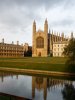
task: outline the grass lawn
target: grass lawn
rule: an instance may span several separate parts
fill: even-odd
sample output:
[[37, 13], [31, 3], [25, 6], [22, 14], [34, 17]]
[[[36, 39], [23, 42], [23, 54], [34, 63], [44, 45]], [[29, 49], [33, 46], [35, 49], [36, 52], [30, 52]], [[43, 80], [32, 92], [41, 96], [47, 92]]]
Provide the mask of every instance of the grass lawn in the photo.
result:
[[71, 68], [67, 68], [65, 65], [65, 61], [66, 62], [68, 58], [60, 57], [46, 57], [48, 58], [44, 57], [32, 57], [34, 58], [30, 57], [26, 57], [24, 58], [0, 58], [0, 67], [6, 67], [15, 68], [28, 69], [41, 70], [54, 71], [58, 71], [65, 72], [63, 71], [67, 72], [70, 71], [68, 72], [72, 71], [75, 72], [75, 68], [73, 66], [71, 70]]
[[0, 96], [0, 100], [17, 100], [13, 98], [11, 97], [10, 99], [10, 96]]

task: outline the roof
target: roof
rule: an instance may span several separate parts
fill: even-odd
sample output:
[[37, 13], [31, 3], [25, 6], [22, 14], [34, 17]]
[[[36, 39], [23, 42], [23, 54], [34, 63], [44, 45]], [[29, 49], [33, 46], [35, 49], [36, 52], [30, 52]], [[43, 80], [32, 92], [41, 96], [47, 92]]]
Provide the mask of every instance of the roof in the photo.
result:
[[70, 41], [59, 41], [57, 42], [53, 42], [53, 44], [66, 44]]
[[7, 46], [14, 46], [12, 47], [17, 46], [22, 47], [22, 45], [12, 44], [4, 43], [0, 43], [0, 45]]

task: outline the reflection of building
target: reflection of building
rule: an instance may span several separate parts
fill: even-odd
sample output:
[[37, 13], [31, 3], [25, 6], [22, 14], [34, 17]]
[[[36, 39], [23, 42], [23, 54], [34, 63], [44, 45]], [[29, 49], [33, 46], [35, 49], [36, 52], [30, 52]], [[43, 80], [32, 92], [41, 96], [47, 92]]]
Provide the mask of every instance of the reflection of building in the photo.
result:
[[42, 88], [44, 93], [43, 92], [44, 97], [43, 95], [44, 99], [45, 100], [46, 100], [47, 94], [47, 78], [37, 77], [32, 77], [32, 100], [34, 100], [35, 94], [35, 87], [39, 92]]
[[15, 74], [17, 80], [18, 78], [18, 74], [11, 73], [7, 72], [0, 72], [0, 77], [2, 82], [3, 82], [5, 77], [10, 76], [11, 76], [12, 79]]
[[[59, 79], [55, 79], [50, 77], [38, 77], [32, 76], [32, 96], [32, 100], [36, 99], [37, 95], [36, 97], [36, 93], [39, 93], [37, 92], [42, 93], [43, 93], [43, 100], [46, 100], [49, 93], [51, 92], [55, 93], [53, 91], [59, 87], [59, 86], [64, 87], [64, 83], [71, 84], [72, 84], [72, 81]], [[3, 83], [7, 82], [6, 79], [7, 76], [9, 80], [10, 79], [11, 80], [11, 79], [15, 81], [16, 82], [20, 82], [18, 81], [22, 82], [20, 81], [22, 80], [18, 79], [23, 77], [20, 77], [20, 75], [14, 73], [4, 72], [0, 72], [0, 83], [4, 84], [1, 82], [5, 82]], [[26, 84], [26, 86], [28, 86], [29, 86], [29, 83], [28, 85], [26, 83], [25, 80], [24, 83], [25, 81], [24, 86], [25, 90], [26, 89], [25, 84]], [[9, 87], [11, 85], [12, 86], [11, 82], [13, 81], [11, 81]], [[15, 77], [17, 81], [14, 80]], [[31, 91], [30, 90], [31, 88], [27, 90]], [[10, 77], [11, 78], [8, 77], [9, 75]], [[24, 79], [24, 75], [23, 78]], [[30, 85], [31, 87], [31, 85], [30, 83]], [[48, 91], [48, 95], [47, 93]], [[28, 98], [27, 100], [29, 100]], [[26, 79], [26, 76], [25, 77]], [[30, 81], [29, 82], [31, 83]]]
[[59, 87], [60, 83], [63, 87], [64, 83], [66, 83], [71, 84], [72, 82], [73, 81], [59, 79], [55, 79], [44, 77], [46, 78], [42, 77], [38, 77], [32, 76], [32, 100], [34, 100], [35, 96], [35, 92], [37, 88], [38, 91], [43, 90], [43, 96], [44, 100], [46, 100], [47, 96], [47, 89], [50, 90], [52, 90], [53, 87], [53, 89], [57, 88], [58, 85]]
[[48, 55], [52, 55], [53, 53], [53, 44], [57, 42], [58, 44], [60, 41], [61, 45], [63, 41], [67, 41], [65, 42], [65, 46], [68, 41], [68, 40], [65, 36], [64, 38], [64, 33], [62, 33], [61, 37], [60, 34], [57, 33], [56, 35], [52, 30], [52, 33], [48, 32], [48, 23], [46, 18], [44, 25], [44, 31], [40, 30], [36, 31], [36, 23], [34, 20], [33, 25], [33, 34], [32, 47], [32, 56], [35, 57], [42, 56], [43, 57], [47, 57]]

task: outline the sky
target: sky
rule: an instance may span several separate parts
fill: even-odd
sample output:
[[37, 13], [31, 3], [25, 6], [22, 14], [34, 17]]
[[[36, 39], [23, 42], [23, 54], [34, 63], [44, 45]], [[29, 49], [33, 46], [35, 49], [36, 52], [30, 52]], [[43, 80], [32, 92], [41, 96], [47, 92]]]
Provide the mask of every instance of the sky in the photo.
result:
[[48, 21], [48, 30], [49, 28], [51, 32], [53, 29], [54, 33], [60, 32], [59, 33], [61, 34], [63, 31], [67, 37], [70, 36], [70, 33], [73, 32], [75, 36], [75, 0], [0, 0], [0, 43], [4, 37], [5, 43], [12, 43], [13, 40], [16, 45], [16, 41], [19, 41], [20, 44], [29, 43], [27, 44], [32, 45], [32, 26], [34, 19], [36, 22], [36, 26], [37, 30], [39, 29], [43, 30], [44, 28], [44, 24], [46, 17]]

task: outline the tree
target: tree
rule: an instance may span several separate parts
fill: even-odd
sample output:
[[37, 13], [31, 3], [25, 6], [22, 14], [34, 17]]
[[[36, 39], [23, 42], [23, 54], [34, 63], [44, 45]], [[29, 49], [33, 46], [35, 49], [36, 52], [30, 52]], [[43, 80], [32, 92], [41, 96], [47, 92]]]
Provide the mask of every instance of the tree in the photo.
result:
[[25, 57], [28, 56], [26, 57], [32, 56], [32, 50], [30, 48], [29, 50], [24, 52], [24, 57]]
[[62, 91], [63, 99], [66, 100], [75, 100], [75, 89], [73, 85], [71, 84], [65, 84], [65, 85]]
[[64, 53], [64, 55], [69, 57], [69, 61], [68, 59], [69, 64], [75, 64], [75, 38], [72, 38], [69, 42], [69, 43], [64, 49], [63, 55]]

